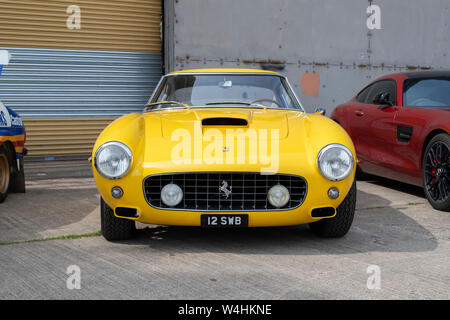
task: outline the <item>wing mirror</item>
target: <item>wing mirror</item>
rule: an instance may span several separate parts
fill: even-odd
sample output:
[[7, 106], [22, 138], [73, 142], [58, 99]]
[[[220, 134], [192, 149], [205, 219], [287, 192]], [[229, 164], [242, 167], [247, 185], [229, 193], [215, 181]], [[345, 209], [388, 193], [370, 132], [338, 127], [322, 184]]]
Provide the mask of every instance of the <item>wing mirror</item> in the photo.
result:
[[327, 111], [323, 108], [321, 107], [317, 107], [319, 108], [316, 108], [315, 113], [318, 114], [325, 116], [326, 112]]
[[380, 105], [379, 109], [384, 109], [394, 105], [390, 99], [390, 94], [387, 92], [381, 92], [374, 97], [373, 104], [377, 104]]

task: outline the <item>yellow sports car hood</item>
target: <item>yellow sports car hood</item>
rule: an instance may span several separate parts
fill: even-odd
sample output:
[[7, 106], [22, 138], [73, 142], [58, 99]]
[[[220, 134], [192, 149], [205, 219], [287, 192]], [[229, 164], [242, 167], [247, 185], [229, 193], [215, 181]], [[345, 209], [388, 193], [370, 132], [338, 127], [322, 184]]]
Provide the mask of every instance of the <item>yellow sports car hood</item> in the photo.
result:
[[320, 150], [328, 144], [337, 143], [347, 146], [355, 156], [354, 146], [350, 138], [343, 128], [327, 117], [294, 110], [268, 109], [226, 108], [194, 109], [176, 109], [153, 111], [145, 113], [126, 115], [116, 120], [105, 129], [99, 137], [94, 148], [94, 153], [101, 144], [110, 141], [120, 141], [129, 147], [133, 155], [132, 168], [129, 173], [143, 176], [156, 173], [206, 171], [233, 171], [298, 173], [300, 169], [305, 173], [317, 172], [317, 157]]
[[[208, 109], [185, 109], [172, 112], [154, 113], [161, 118], [162, 134], [165, 138], [171, 138], [176, 130], [182, 129], [194, 132], [195, 126], [200, 126], [202, 130], [202, 134], [205, 134], [208, 130], [213, 128], [219, 130], [225, 134], [227, 129], [242, 129], [245, 133], [248, 129], [253, 130], [266, 129], [270, 130], [275, 129], [279, 130], [279, 138], [282, 139], [286, 138], [288, 134], [288, 125], [286, 113], [272, 112], [267, 112], [263, 110], [228, 109], [225, 111], [222, 109], [218, 110], [213, 107]], [[147, 114], [146, 119], [149, 119], [152, 115]]]

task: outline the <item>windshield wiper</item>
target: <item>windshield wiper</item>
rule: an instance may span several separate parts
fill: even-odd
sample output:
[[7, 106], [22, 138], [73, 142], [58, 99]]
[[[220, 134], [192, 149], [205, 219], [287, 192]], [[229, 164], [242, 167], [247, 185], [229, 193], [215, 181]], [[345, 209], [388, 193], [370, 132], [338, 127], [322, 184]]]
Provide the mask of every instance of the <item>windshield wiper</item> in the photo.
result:
[[266, 109], [266, 106], [265, 106], [261, 104], [254, 103], [250, 103], [239, 101], [224, 101], [222, 102], [212, 102], [204, 104], [206, 105], [218, 105], [229, 104], [234, 105], [236, 104], [241, 105], [245, 105], [250, 107], [253, 108], [258, 107], [256, 108]]
[[239, 101], [224, 101], [220, 102], [214, 102], [206, 103], [206, 105], [213, 105], [230, 104], [236, 104], [249, 105], [247, 106], [251, 105], [250, 103]]

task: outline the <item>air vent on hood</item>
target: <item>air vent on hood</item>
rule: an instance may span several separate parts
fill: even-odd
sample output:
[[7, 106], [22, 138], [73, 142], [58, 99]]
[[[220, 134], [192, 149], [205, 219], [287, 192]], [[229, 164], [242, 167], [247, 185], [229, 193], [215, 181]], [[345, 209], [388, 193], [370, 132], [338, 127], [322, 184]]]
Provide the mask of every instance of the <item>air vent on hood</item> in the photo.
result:
[[239, 118], [226, 118], [223, 117], [219, 118], [211, 118], [203, 119], [202, 122], [202, 126], [247, 126], [248, 124], [247, 120]]

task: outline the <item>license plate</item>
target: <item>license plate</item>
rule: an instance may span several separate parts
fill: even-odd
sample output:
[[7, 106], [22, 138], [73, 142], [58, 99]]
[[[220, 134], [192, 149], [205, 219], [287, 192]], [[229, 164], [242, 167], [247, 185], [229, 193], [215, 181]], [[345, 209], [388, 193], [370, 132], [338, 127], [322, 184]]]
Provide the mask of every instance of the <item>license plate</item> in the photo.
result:
[[220, 214], [216, 215], [212, 214], [202, 214], [201, 217], [201, 226], [204, 227], [248, 227], [248, 215], [243, 214], [239, 215], [233, 214]]

